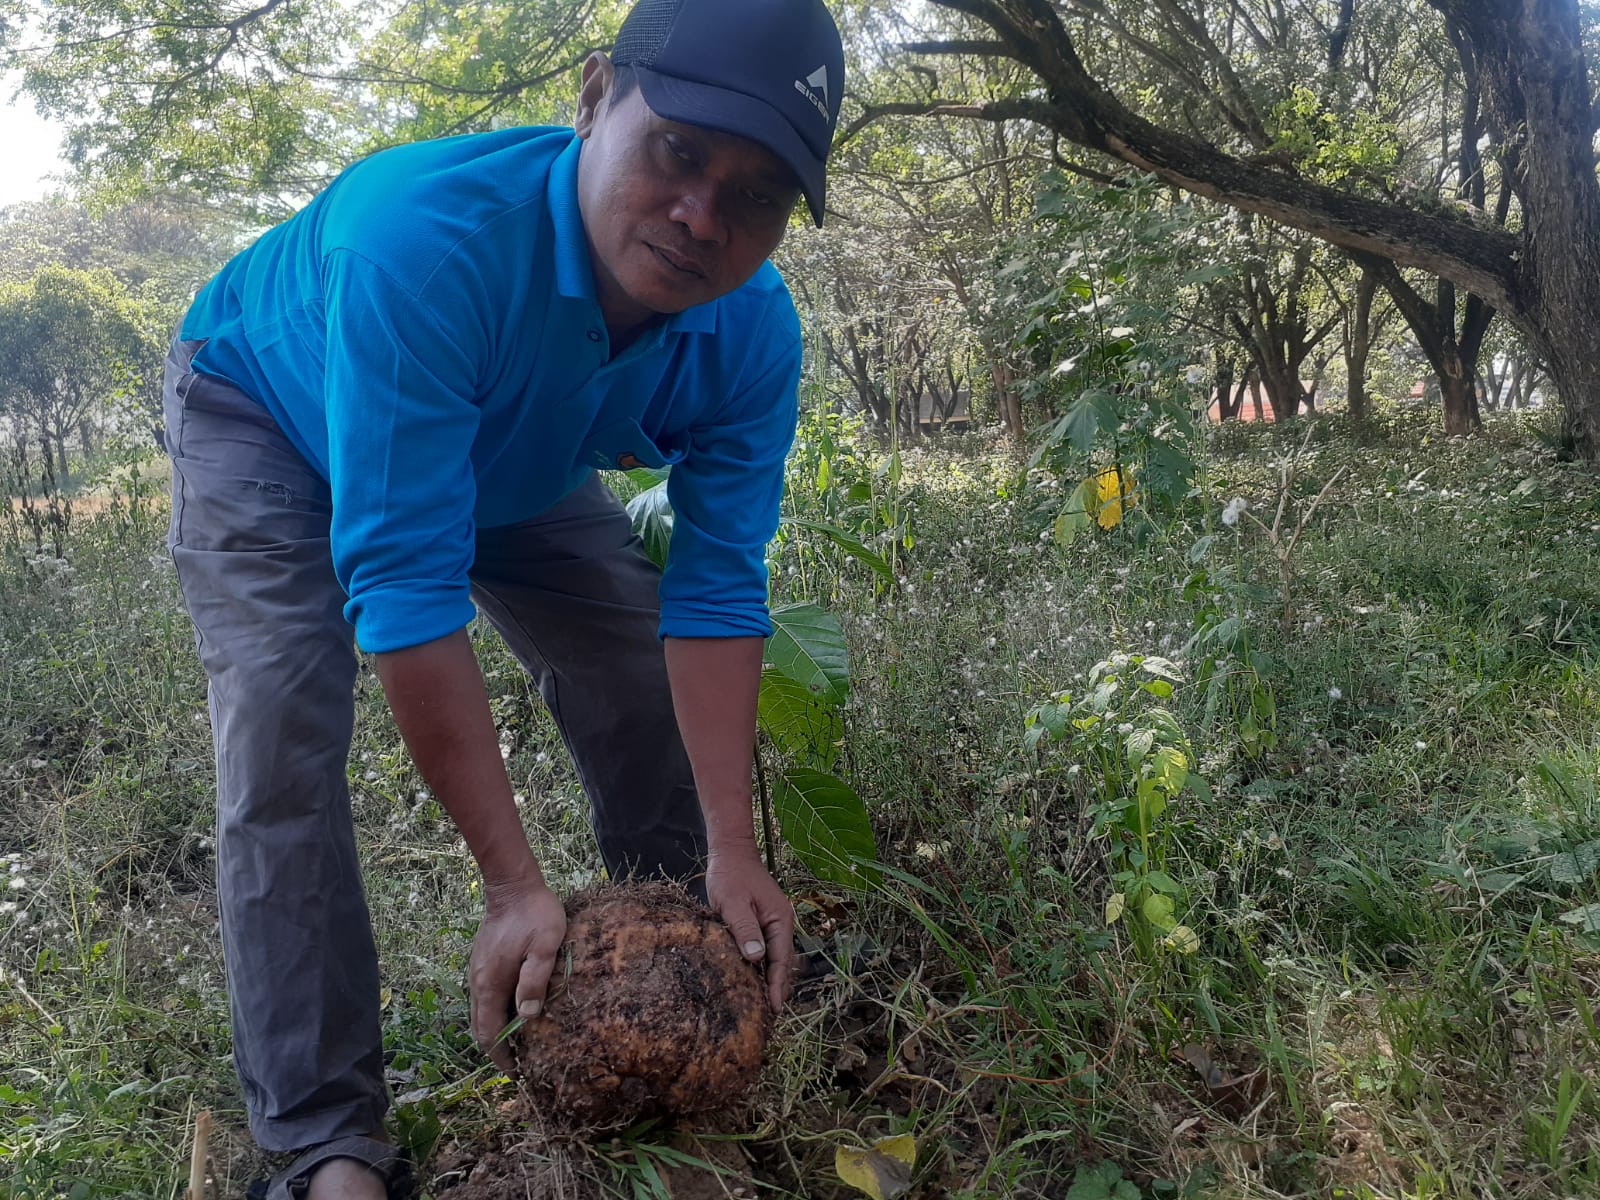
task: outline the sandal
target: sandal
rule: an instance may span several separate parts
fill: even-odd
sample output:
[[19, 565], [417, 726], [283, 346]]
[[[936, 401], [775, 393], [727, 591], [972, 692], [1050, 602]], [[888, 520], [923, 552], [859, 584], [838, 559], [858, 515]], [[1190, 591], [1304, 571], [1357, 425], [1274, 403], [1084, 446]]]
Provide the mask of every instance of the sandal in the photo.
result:
[[334, 1159], [347, 1158], [367, 1166], [381, 1177], [389, 1200], [409, 1200], [414, 1191], [414, 1181], [410, 1163], [403, 1150], [391, 1144], [362, 1136], [350, 1136], [320, 1144], [302, 1153], [284, 1170], [268, 1179], [254, 1181], [247, 1191], [248, 1200], [302, 1200], [309, 1190], [311, 1176], [317, 1168]]

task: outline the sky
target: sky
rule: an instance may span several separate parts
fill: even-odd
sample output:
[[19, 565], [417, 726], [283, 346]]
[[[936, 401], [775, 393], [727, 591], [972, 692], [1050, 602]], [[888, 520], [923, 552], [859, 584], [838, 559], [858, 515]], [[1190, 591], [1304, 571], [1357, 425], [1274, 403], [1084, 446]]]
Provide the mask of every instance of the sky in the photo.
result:
[[57, 155], [63, 132], [60, 126], [39, 117], [26, 97], [15, 103], [11, 99], [18, 83], [14, 76], [0, 77], [0, 145], [5, 148], [0, 161], [0, 207], [41, 198], [55, 186], [46, 176], [66, 171], [66, 166]]

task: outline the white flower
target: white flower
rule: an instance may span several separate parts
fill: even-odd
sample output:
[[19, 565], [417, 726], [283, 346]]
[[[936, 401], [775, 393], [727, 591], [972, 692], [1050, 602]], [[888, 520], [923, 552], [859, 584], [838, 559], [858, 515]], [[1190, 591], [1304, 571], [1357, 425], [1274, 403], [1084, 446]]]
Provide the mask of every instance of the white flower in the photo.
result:
[[20, 891], [25, 890], [28, 886], [28, 882], [26, 878], [20, 875], [15, 875], [10, 878], [8, 882], [8, 888], [12, 891]]
[[1204, 368], [1197, 365], [1189, 365], [1185, 371], [1185, 379], [1186, 383], [1192, 386], [1202, 382], [1205, 374]]
[[1415, 750], [1419, 752], [1426, 751], [1428, 748], [1428, 743], [1425, 741], [1419, 740], [1415, 742]]
[[1248, 503], [1244, 497], [1234, 497], [1225, 507], [1221, 515], [1222, 524], [1231, 527], [1237, 526], [1240, 517], [1248, 507]]
[[1338, 686], [1333, 686], [1328, 689], [1328, 694], [1329, 698], [1336, 701], [1342, 699], [1343, 695], [1341, 690]]

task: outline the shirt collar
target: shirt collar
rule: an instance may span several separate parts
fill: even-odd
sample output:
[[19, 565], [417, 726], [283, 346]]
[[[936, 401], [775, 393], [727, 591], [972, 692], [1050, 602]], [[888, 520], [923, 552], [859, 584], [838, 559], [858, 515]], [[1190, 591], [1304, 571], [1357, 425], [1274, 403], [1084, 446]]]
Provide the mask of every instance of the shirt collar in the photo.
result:
[[[548, 207], [555, 232], [554, 259], [556, 291], [563, 297], [597, 303], [587, 239], [577, 199], [577, 168], [583, 140], [574, 135], [569, 145], [557, 156], [550, 169], [548, 188]], [[664, 329], [669, 333], [716, 333], [719, 302], [713, 301], [689, 308], [668, 318]]]

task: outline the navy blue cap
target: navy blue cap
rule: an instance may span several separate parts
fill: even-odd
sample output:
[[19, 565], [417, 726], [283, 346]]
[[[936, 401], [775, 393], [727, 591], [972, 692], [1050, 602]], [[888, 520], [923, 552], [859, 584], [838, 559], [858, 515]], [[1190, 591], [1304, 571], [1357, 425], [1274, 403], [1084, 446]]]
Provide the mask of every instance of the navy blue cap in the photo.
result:
[[745, 137], [766, 147], [789, 166], [799, 181], [816, 225], [822, 225], [825, 203], [825, 166], [840, 112], [844, 80], [844, 56], [838, 28], [820, 0], [639, 0], [624, 22], [611, 57], [614, 63], [634, 67], [645, 102], [659, 117]]

